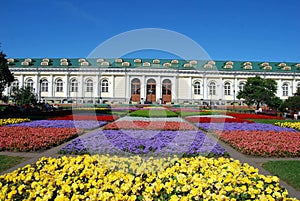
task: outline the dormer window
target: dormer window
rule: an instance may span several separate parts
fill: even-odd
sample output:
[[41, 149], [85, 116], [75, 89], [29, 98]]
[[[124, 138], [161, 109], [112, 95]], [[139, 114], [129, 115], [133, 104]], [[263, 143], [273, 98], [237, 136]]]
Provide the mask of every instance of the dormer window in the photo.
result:
[[25, 61], [24, 61], [20, 63], [22, 64], [21, 65], [25, 66], [29, 66], [29, 62]]
[[50, 60], [47, 58], [43, 58], [42, 62], [43, 61], [44, 62], [48, 62], [49, 64]]
[[245, 65], [243, 68], [247, 70], [251, 70], [252, 69], [252, 65]]
[[160, 60], [156, 59], [154, 59], [153, 62], [153, 64], [159, 64], [160, 62]]
[[89, 63], [86, 61], [84, 61], [80, 63], [82, 67], [83, 66], [89, 66]]
[[61, 63], [61, 66], [68, 66], [70, 64], [66, 61], [61, 61], [60, 65]]
[[208, 69], [212, 69], [214, 67], [210, 64], [206, 64], [205, 63], [204, 68]]
[[63, 62], [67, 62], [69, 61], [65, 58], [64, 58], [60, 59], [61, 64]]
[[41, 64], [41, 66], [48, 66], [48, 62], [44, 61], [42, 61]]
[[178, 64], [179, 63], [178, 60], [173, 60], [172, 59], [171, 64]]
[[243, 66], [244, 64], [244, 66], [248, 65], [252, 65], [252, 63], [250, 62], [244, 62]]
[[124, 67], [129, 67], [130, 66], [130, 62], [123, 62], [122, 65]]
[[260, 65], [263, 66], [269, 66], [269, 63], [268, 62], [264, 62]]
[[235, 64], [231, 61], [227, 61], [226, 64], [227, 65], [231, 65], [231, 66]]
[[106, 67], [110, 66], [110, 63], [107, 61], [103, 61], [102, 63], [101, 61], [101, 66], [105, 66]]
[[104, 59], [100, 58], [98, 58], [97, 61], [99, 63], [104, 62]]
[[14, 61], [14, 59], [12, 58], [10, 58], [6, 60], [10, 63], [13, 63]]
[[193, 66], [189, 63], [186, 63], [186, 65], [185, 63], [183, 67], [189, 68]]
[[222, 68], [228, 69], [232, 69], [234, 67], [231, 65], [227, 65], [229, 64], [226, 65]]
[[171, 67], [171, 63], [164, 63], [163, 66], [166, 67]]
[[150, 62], [144, 62], [143, 65], [145, 67], [150, 67], [151, 66]]
[[141, 63], [143, 61], [140, 59], [134, 59], [134, 63]]
[[83, 58], [80, 58], [78, 61], [79, 63], [87, 61]]
[[268, 65], [270, 66], [265, 66], [264, 69], [267, 70], [272, 70], [272, 66]]
[[277, 66], [284, 67], [287, 65], [285, 63], [281, 63]]
[[31, 58], [27, 58], [23, 61], [25, 62], [29, 62], [28, 63], [32, 62], [32, 59]]
[[197, 61], [195, 60], [193, 60], [189, 62], [191, 65], [197, 65]]
[[283, 67], [283, 70], [288, 71], [292, 70], [291, 69], [291, 67], [290, 66], [287, 66]]
[[213, 60], [210, 61], [206, 64], [215, 65], [215, 61], [211, 61]]
[[123, 61], [123, 59], [119, 58], [117, 59], [115, 59], [115, 63], [122, 63]]

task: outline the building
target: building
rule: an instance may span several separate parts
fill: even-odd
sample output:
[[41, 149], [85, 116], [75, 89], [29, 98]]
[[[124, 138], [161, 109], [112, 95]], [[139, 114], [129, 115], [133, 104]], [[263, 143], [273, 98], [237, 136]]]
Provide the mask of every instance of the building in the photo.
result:
[[237, 92], [242, 89], [248, 77], [259, 75], [264, 78], [270, 78], [276, 80], [278, 87], [277, 96], [282, 99], [286, 99], [294, 94], [300, 87], [300, 63], [236, 61], [216, 61], [156, 59], [106, 59], [98, 58], [94, 59], [86, 58], [73, 59], [66, 58], [58, 59], [40, 58], [36, 59], [26, 58], [8, 58], [9, 68], [14, 75], [16, 80], [5, 92], [8, 97], [12, 91], [12, 87], [28, 86], [36, 95], [39, 101], [44, 100], [51, 102], [62, 103], [68, 102], [85, 103], [119, 102], [120, 103], [137, 102], [178, 103], [222, 105], [227, 105], [235, 102], [242, 104], [243, 100], [236, 100]]

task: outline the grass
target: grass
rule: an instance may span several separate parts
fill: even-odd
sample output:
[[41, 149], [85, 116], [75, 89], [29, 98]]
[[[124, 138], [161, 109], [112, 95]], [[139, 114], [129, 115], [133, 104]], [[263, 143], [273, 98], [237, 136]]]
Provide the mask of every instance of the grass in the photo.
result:
[[226, 112], [222, 111], [213, 110], [211, 111], [203, 111], [195, 112], [197, 111], [193, 112], [179, 111], [176, 112], [182, 117], [192, 116], [199, 115], [217, 115], [226, 114]]
[[21, 157], [17, 157], [11, 156], [0, 155], [0, 173], [4, 171], [9, 169], [9, 168], [13, 167], [23, 161], [24, 161], [25, 158]]
[[263, 164], [263, 167], [270, 172], [285, 181], [292, 186], [297, 190], [300, 191], [300, 161], [296, 160], [293, 160], [289, 161], [268, 161], [268, 162]]
[[277, 122], [295, 122], [295, 120], [285, 120], [271, 119], [247, 119], [258, 123], [271, 124], [275, 124]]
[[149, 117], [147, 118], [152, 117], [178, 117], [178, 115], [174, 112], [167, 110], [139, 110], [129, 113], [130, 116], [143, 117]]

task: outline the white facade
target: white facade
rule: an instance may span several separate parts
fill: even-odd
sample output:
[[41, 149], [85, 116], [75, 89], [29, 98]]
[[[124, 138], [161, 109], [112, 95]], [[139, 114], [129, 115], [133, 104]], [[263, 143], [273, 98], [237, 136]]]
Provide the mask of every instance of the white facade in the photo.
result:
[[14, 75], [16, 80], [14, 84], [5, 91], [6, 95], [10, 95], [12, 87], [18, 85], [19, 87], [26, 86], [30, 87], [39, 100], [44, 99], [48, 101], [60, 103], [67, 102], [87, 103], [112, 102], [118, 102], [122, 103], [146, 101], [150, 102], [165, 103], [171, 102], [178, 103], [189, 103], [225, 105], [234, 102], [243, 103], [236, 98], [238, 92], [246, 81], [248, 77], [252, 77], [258, 75], [264, 78], [270, 78], [276, 80], [278, 85], [277, 96], [282, 99], [286, 99], [294, 94], [300, 86], [300, 79], [299, 64], [291, 64], [294, 70], [286, 71], [285, 70], [279, 71], [274, 69], [278, 64], [272, 63], [273, 70], [251, 70], [239, 69], [238, 65], [228, 70], [219, 65], [220, 63], [226, 66], [228, 62], [213, 63], [216, 68], [206, 68], [205, 65], [198, 68], [194, 66], [191, 68], [192, 61], [179, 61], [183, 65], [172, 68], [172, 63], [165, 64], [166, 62], [158, 65], [154, 63], [140, 61], [141, 65], [136, 67], [135, 60], [125, 61], [121, 60], [122, 64], [109, 62], [108, 66], [101, 66], [105, 60], [101, 60], [101, 64], [97, 65], [87, 61], [87, 65], [82, 66], [80, 60], [75, 65], [75, 59], [66, 61], [73, 62], [72, 66], [66, 66], [62, 63], [55, 65], [58, 59], [52, 59], [53, 65], [41, 65], [43, 61], [42, 59], [31, 61], [32, 65], [23, 65], [22, 59], [10, 61], [10, 70]]

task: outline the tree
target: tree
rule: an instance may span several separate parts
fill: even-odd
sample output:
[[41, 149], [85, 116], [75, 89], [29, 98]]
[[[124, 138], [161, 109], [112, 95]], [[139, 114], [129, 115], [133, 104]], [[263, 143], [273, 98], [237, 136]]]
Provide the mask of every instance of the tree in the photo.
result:
[[2, 93], [7, 86], [11, 86], [9, 85], [14, 81], [14, 77], [12, 73], [10, 72], [7, 61], [6, 56], [1, 50], [0, 55], [0, 99], [2, 99], [3, 98]]
[[239, 99], [243, 98], [248, 106], [250, 106], [256, 103], [257, 109], [263, 104], [271, 105], [274, 104], [274, 101], [278, 102], [278, 99], [274, 98], [276, 97], [277, 85], [276, 81], [271, 79], [264, 79], [258, 76], [254, 77], [252, 77], [248, 78], [243, 90], [239, 91], [237, 97]]
[[35, 96], [31, 91], [29, 87], [24, 87], [26, 88], [14, 88], [13, 90], [12, 97], [14, 98], [15, 102], [17, 105], [30, 104], [36, 104], [37, 100]]
[[299, 110], [300, 108], [300, 90], [297, 90], [297, 94], [296, 92], [294, 96], [290, 97], [286, 100], [283, 103], [281, 107], [281, 110], [284, 111], [286, 107], [287, 108], [288, 108], [292, 110]]

